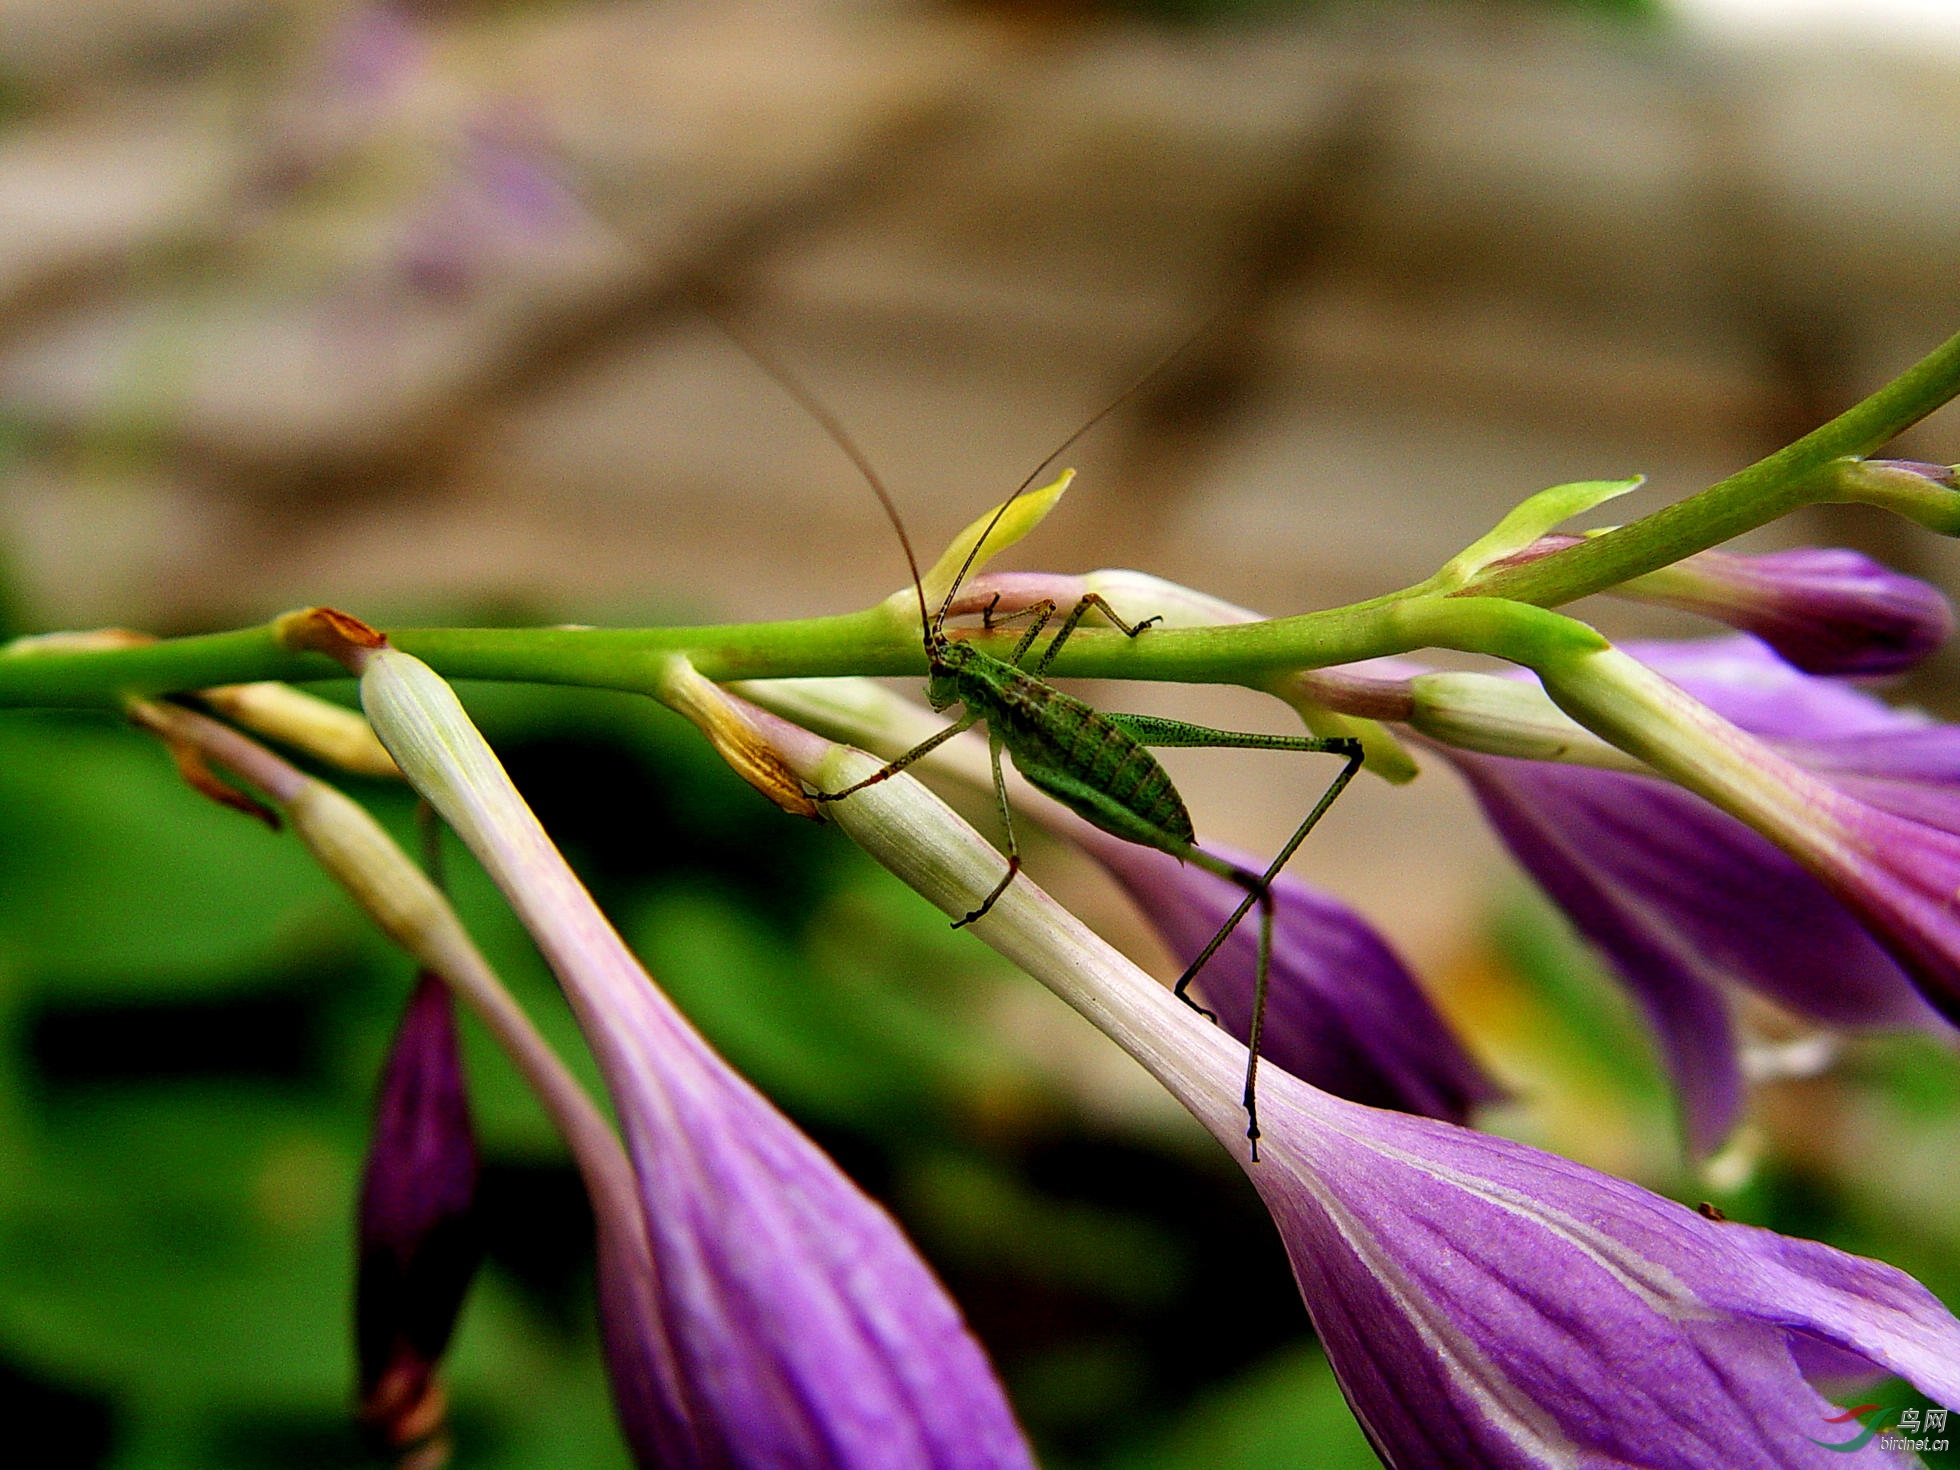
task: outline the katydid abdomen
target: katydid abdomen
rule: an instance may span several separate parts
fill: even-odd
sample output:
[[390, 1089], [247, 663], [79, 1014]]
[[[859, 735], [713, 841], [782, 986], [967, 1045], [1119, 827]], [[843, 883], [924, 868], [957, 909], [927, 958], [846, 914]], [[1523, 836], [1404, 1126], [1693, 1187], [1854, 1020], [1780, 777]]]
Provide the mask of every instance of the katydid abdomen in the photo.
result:
[[1016, 767], [1029, 782], [1112, 834], [1182, 856], [1195, 839], [1191, 818], [1169, 775], [1149, 750], [1095, 709], [1012, 666], [976, 652], [960, 672], [961, 697], [969, 713], [978, 715], [1013, 756]]

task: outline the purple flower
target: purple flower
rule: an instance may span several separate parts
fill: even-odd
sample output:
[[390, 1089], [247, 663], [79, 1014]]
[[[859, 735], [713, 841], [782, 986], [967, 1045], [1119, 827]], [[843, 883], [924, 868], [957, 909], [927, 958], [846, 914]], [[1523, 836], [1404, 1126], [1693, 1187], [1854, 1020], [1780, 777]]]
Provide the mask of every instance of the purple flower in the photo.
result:
[[431, 47], [423, 26], [407, 7], [389, 3], [361, 4], [338, 20], [309, 64], [309, 74], [270, 119], [256, 183], [270, 198], [286, 197], [315, 180], [338, 159], [374, 135], [425, 69]]
[[[1330, 1363], [1372, 1443], [1392, 1470], [1639, 1466], [1657, 1470], [1790, 1470], [1834, 1464], [1826, 1419], [1836, 1408], [1805, 1379], [1806, 1370], [1899, 1372], [1936, 1401], [1960, 1403], [1960, 1324], [1923, 1288], [1895, 1268], [1746, 1226], [1718, 1223], [1631, 1185], [1517, 1143], [1335, 1098], [1276, 1068], [1263, 1076], [1261, 1162], [1251, 1163], [1239, 1096], [1244, 1047], [1203, 1021], [1024, 880], [1009, 889], [975, 931], [1091, 1019], [1164, 1084], [1243, 1165], [1276, 1220]], [[839, 804], [839, 824], [947, 913], [959, 914], [994, 881], [999, 856], [907, 776], [898, 776]], [[868, 756], [786, 751], [804, 777], [830, 790], [877, 768]]]
[[[1684, 725], [1705, 724], [1684, 749], [1698, 770], [1683, 766], [1671, 774], [1699, 782], [1770, 835], [1850, 908], [1913, 980], [1924, 998], [1951, 1020], [1960, 1020], [1960, 853], [1960, 728], [1932, 723], [1916, 713], [1895, 711], [1849, 687], [1795, 673], [1745, 638], [1694, 645], [1644, 645], [1640, 654], [1690, 694], [1721, 708], [1733, 723], [1711, 722], [1692, 704], [1676, 713]], [[1751, 741], [1737, 731], [1760, 732], [1763, 741]]]
[[1927, 583], [1893, 571], [1851, 549], [1801, 548], [1756, 556], [1709, 550], [1627, 585], [1645, 599], [1707, 615], [1762, 639], [1794, 666], [1809, 673], [1866, 676], [1895, 673], [1913, 666], [1940, 646], [1954, 630], [1953, 609], [1943, 594]]
[[397, 1451], [427, 1439], [442, 1427], [445, 1397], [433, 1376], [480, 1258], [481, 1244], [475, 1214], [478, 1163], [449, 992], [439, 979], [425, 972], [409, 1001], [382, 1076], [375, 1129], [360, 1196], [356, 1323], [362, 1421], [385, 1447]]
[[1248, 1171], [1279, 1225], [1310, 1311], [1341, 1385], [1376, 1450], [1393, 1469], [1637, 1465], [1653, 1470], [1776, 1470], [1837, 1464], [1827, 1417], [1836, 1411], [1803, 1374], [1814, 1363], [1900, 1374], [1935, 1401], [1960, 1404], [1960, 1325], [1929, 1292], [1896, 1268], [1746, 1225], [1718, 1222], [1629, 1184], [1522, 1145], [1410, 1116], [1367, 1110], [1278, 1079], [1264, 1100], [1267, 1162]]
[[[1799, 548], [1760, 555], [1708, 550], [1610, 589], [1613, 595], [1675, 607], [1707, 616], [1760, 638], [1793, 666], [1813, 674], [1876, 676], [1900, 672], [1923, 660], [1954, 632], [1953, 606], [1938, 589], [1846, 548]], [[1505, 561], [1510, 565], [1536, 560], [1582, 542], [1582, 536], [1547, 535]]]
[[[1744, 1098], [1725, 986], [1737, 982], [1815, 1021], [1845, 1028], [1934, 1025], [1933, 1015], [1893, 957], [1815, 875], [1764, 837], [1690, 792], [1655, 778], [1570, 765], [1520, 760], [1440, 747], [1469, 781], [1484, 811], [1512, 852], [1626, 980], [1653, 1026], [1682, 1100], [1685, 1132], [1697, 1153], [1716, 1148], [1735, 1123]], [[1801, 674], [1749, 637], [1691, 643], [1629, 645], [1627, 650], [1748, 732], [1781, 738], [1812, 767], [1857, 765], [1885, 773], [1854, 778], [1889, 784], [1894, 800], [1960, 808], [1960, 730], [1926, 724], [1843, 684]]]
[[[624, 1427], [641, 1463], [651, 1466], [905, 1467], [988, 1470], [1033, 1464], [990, 1367], [946, 1293], [888, 1216], [766, 1100], [723, 1063], [658, 990], [553, 847], [446, 685], [422, 664], [392, 650], [363, 648], [347, 655], [363, 672], [363, 699], [375, 727], [408, 776], [474, 850], [516, 908], [564, 986], [612, 1094], [638, 1183], [639, 1219], [617, 1221], [602, 1239], [602, 1291], [609, 1361]], [[641, 1231], [650, 1248], [650, 1272], [621, 1274], [632, 1253], [606, 1251], [606, 1239], [629, 1243]]]
[[[1397, 955], [1371, 926], [1343, 904], [1284, 874], [1272, 884], [1275, 908], [1268, 1008], [1261, 1048], [1263, 1059], [1333, 1094], [1355, 1101], [1460, 1122], [1477, 1106], [1503, 1095], [1462, 1047]], [[1124, 886], [1182, 964], [1194, 960], [1244, 897], [1242, 888], [1165, 854], [1071, 824], [1071, 834]], [[1258, 916], [1248, 914], [1199, 975], [1197, 984], [1228, 1030], [1243, 1042], [1249, 1037], [1256, 977]], [[1256, 871], [1255, 859], [1214, 847], [1217, 853]]]
[[429, 208], [408, 232], [401, 258], [402, 274], [413, 289], [431, 298], [462, 298], [485, 279], [529, 252], [549, 252], [591, 228], [593, 220], [564, 177], [563, 164], [517, 113], [487, 119], [470, 130], [454, 176], [436, 193]]

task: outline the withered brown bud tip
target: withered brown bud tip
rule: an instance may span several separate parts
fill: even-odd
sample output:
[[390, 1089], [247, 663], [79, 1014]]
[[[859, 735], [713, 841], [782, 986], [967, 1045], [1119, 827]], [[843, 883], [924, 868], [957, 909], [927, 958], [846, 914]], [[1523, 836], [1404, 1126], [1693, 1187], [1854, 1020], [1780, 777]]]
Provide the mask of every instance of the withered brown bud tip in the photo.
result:
[[388, 646], [385, 636], [369, 625], [347, 613], [329, 607], [313, 607], [282, 614], [273, 624], [280, 643], [290, 649], [324, 653], [358, 674], [369, 652]]

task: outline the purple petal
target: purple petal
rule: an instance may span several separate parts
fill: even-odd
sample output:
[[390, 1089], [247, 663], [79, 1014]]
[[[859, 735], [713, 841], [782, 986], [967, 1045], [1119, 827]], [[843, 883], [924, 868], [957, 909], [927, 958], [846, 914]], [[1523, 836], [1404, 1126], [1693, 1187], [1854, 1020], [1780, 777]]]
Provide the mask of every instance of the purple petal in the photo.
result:
[[1660, 574], [1668, 589], [1654, 599], [1711, 616], [1759, 637], [1795, 667], [1814, 674], [1877, 675], [1899, 672], [1916, 664], [1942, 644], [1953, 631], [1953, 611], [1945, 596], [1927, 583], [1893, 571], [1859, 553], [1843, 548], [1803, 548], [1759, 555], [1712, 551], [1701, 553]]
[[1953, 833], [1960, 833], [1960, 727], [1944, 725], [1909, 725], [1895, 730], [1873, 732], [1850, 740], [1778, 741], [1775, 748], [1839, 790], [1892, 813]]
[[473, 130], [469, 140], [468, 167], [470, 179], [485, 209], [488, 222], [505, 224], [520, 231], [543, 234], [577, 220], [582, 212], [577, 198], [565, 182], [548, 149], [528, 138], [521, 119], [500, 119]]
[[1960, 893], [1960, 835], [1891, 812], [1820, 783], [1811, 801], [1833, 822], [1843, 838], [1819, 842], [1815, 856], [1838, 897], [1858, 915], [1912, 977], [1927, 1001], [1949, 1020], [1960, 1025], [1960, 909], [1954, 896]]
[[1484, 811], [1515, 856], [1620, 973], [1648, 1017], [1681, 1097], [1684, 1129], [1695, 1152], [1713, 1151], [1737, 1121], [1743, 1097], [1724, 985], [1739, 981], [1783, 1006], [1827, 1024], [1849, 1027], [1926, 1025], [1932, 1017], [1901, 969], [1825, 886], [1762, 836], [1693, 795], [1655, 778], [1452, 751], [1445, 752], [1469, 781]]
[[888, 1217], [762, 1097], [735, 1075], [649, 986], [636, 1016], [615, 1016], [608, 1072], [643, 1192], [661, 1302], [692, 1399], [694, 1443], [687, 1457], [648, 1460], [663, 1465], [777, 1464], [800, 1467], [1022, 1467], [1032, 1463], [985, 1359], [944, 1290]]
[[1812, 1439], [1836, 1438], [1824, 1419], [1836, 1409], [1803, 1379], [1792, 1345], [1822, 1345], [1905, 1377], [1938, 1402], [1960, 1402], [1960, 1325], [1926, 1290], [1894, 1268], [1743, 1225], [1715, 1222], [1633, 1186], [1519, 1144], [1404, 1115], [1370, 1111], [1281, 1082], [1266, 1094], [1267, 1162], [1249, 1171], [1279, 1224], [1319, 1334], [1350, 1402], [1380, 1455], [1395, 1468], [1634, 1466], [1657, 1470], [1777, 1470], [1840, 1463]]
[[1795, 669], [1762, 642], [1746, 635], [1675, 642], [1628, 642], [1622, 649], [1748, 732], [1762, 737], [1804, 740], [1841, 740], [1926, 725], [1925, 717], [1896, 709], [1843, 681], [1816, 677]]
[[543, 831], [448, 687], [421, 662], [384, 647], [359, 652], [364, 706], [403, 770], [478, 856], [524, 922], [565, 989], [611, 1093], [638, 1184], [638, 1209], [600, 1220], [603, 1324], [622, 1423], [642, 1464], [676, 1470], [742, 1465], [813, 1470], [1031, 1470], [1032, 1460], [989, 1364], [942, 1287], [890, 1219], [808, 1139], [713, 1052], [653, 983]]
[[[1268, 1009], [1261, 1047], [1264, 1059], [1336, 1095], [1367, 1103], [1461, 1122], [1472, 1108], [1502, 1095], [1463, 1048], [1397, 955], [1359, 915], [1296, 880], [1283, 876], [1274, 882], [1275, 917]], [[1094, 832], [1078, 839], [1129, 892], [1182, 963], [1193, 961], [1245, 896], [1239, 886], [1160, 852]], [[1243, 1041], [1249, 1036], [1256, 978], [1257, 911], [1247, 916], [1208, 963], [1196, 982], [1226, 1028]], [[1243, 854], [1211, 850], [1256, 872], [1261, 865]]]
[[[1622, 773], [1485, 756], [1444, 747], [1513, 854], [1617, 969], [1650, 1019], [1681, 1100], [1689, 1146], [1704, 1154], [1720, 1144], [1738, 1117], [1744, 1096], [1724, 987], [1735, 981], [1812, 1020], [1842, 1028], [1936, 1025], [1906, 970], [1921, 963], [1890, 937], [1839, 883], [1835, 890], [1747, 826], [1669, 783]], [[1960, 828], [1960, 731], [1898, 710], [1844, 683], [1801, 673], [1752, 636], [1626, 646], [1626, 651], [1726, 717], [1848, 793], [1905, 816]]]
[[1792, 671], [1752, 639], [1738, 638], [1691, 644], [1631, 645], [1628, 650], [1746, 731], [1768, 737], [1770, 746], [1796, 766], [1789, 780], [1818, 778], [1807, 800], [1821, 816], [1827, 812], [1837, 835], [1818, 837], [1806, 861], [1913, 979], [1926, 999], [1950, 1020], [1960, 1020], [1960, 920], [1951, 897], [1960, 887], [1960, 730], [1890, 706], [1845, 685]]
[[432, 1378], [479, 1260], [481, 1247], [474, 1214], [478, 1163], [449, 992], [435, 976], [423, 975], [411, 997], [382, 1076], [375, 1127], [359, 1204], [359, 1252], [356, 1317], [363, 1419], [391, 1446], [413, 1442], [440, 1425], [440, 1406]]

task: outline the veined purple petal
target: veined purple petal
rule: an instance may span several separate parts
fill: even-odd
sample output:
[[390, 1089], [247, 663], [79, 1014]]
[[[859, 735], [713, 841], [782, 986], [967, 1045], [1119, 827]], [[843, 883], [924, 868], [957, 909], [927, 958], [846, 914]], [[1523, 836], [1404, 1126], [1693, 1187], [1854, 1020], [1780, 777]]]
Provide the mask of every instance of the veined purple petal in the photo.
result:
[[[1262, 1058], [1332, 1093], [1367, 1104], [1461, 1122], [1475, 1106], [1503, 1095], [1465, 1050], [1387, 942], [1353, 910], [1283, 874], [1273, 885], [1275, 908], [1268, 1009], [1262, 1040]], [[1194, 960], [1245, 895], [1237, 885], [1162, 853], [1089, 829], [1076, 839], [1122, 884], [1182, 964]], [[1256, 910], [1245, 918], [1209, 962], [1196, 983], [1227, 1029], [1243, 1042], [1250, 1034], [1256, 976], [1258, 919]], [[1257, 872], [1256, 859], [1221, 848], [1214, 852]]]
[[1960, 1324], [1920, 1285], [1892, 1267], [1744, 1225], [1716, 1222], [1626, 1183], [1519, 1144], [1412, 1117], [1363, 1109], [1281, 1082], [1265, 1098], [1267, 1162], [1248, 1171], [1277, 1218], [1328, 1357], [1371, 1441], [1393, 1470], [1458, 1470], [1462, 1467], [1640, 1466], [1645, 1470], [1785, 1470], [1842, 1463], [1815, 1440], [1837, 1438], [1825, 1420], [1836, 1408], [1805, 1381], [1792, 1347], [1821, 1345], [1904, 1377], [1937, 1402], [1960, 1403]]
[[1803, 548], [1756, 555], [1709, 550], [1629, 585], [1628, 592], [1652, 585], [1648, 599], [1704, 614], [1761, 638], [1793, 666], [1813, 674], [1878, 675], [1903, 671], [1933, 652], [1953, 632], [1953, 610], [1944, 595], [1927, 583], [1893, 571], [1859, 553], [1845, 548]]
[[1445, 752], [1469, 782], [1486, 815], [1512, 852], [1575, 924], [1612, 962], [1648, 1016], [1680, 1096], [1689, 1145], [1703, 1154], [1719, 1146], [1739, 1116], [1744, 1095], [1724, 986], [1738, 982], [1814, 1020], [1843, 1028], [1931, 1024], [1932, 1015], [1897, 964], [1825, 886], [1765, 838], [1693, 795], [1656, 778], [1453, 751]]
[[[1836, 1408], [1806, 1382], [1793, 1348], [1838, 1374], [1853, 1364], [1901, 1373], [1935, 1400], [1960, 1401], [1960, 1324], [1924, 1289], [1890, 1267], [1703, 1216], [1565, 1160], [1434, 1120], [1334, 1099], [1276, 1067], [1263, 1078], [1261, 1162], [1251, 1162], [1239, 1094], [1245, 1049], [1195, 1015], [1026, 881], [1013, 885], [975, 931], [1101, 1027], [1172, 1092], [1242, 1164], [1274, 1214], [1329, 1358], [1370, 1439], [1393, 1470], [1573, 1470], [1804, 1470], [1838, 1463], [1810, 1436]], [[840, 825], [947, 913], [960, 913], [998, 874], [998, 854], [911, 779], [900, 775], [840, 804]], [[806, 779], [833, 790], [878, 769], [870, 757], [831, 749], [784, 754]]]
[[1915, 712], [1896, 709], [1847, 682], [1807, 674], [1793, 667], [1761, 641], [1746, 635], [1679, 641], [1634, 641], [1622, 649], [1751, 734], [1773, 739], [1846, 741], [1873, 734], [1928, 727], [1930, 721]]
[[948, 1297], [890, 1219], [764, 1099], [733, 1073], [649, 986], [637, 1017], [613, 1017], [610, 1078], [641, 1184], [661, 1300], [694, 1404], [695, 1457], [674, 1463], [846, 1467], [1026, 1466], [1032, 1464], [984, 1358]]
[[1960, 1025], [1960, 903], [1960, 835], [1866, 802], [1820, 781], [1808, 797], [1835, 825], [1836, 833], [1819, 838], [1812, 855], [1839, 898], [1859, 915], [1913, 977], [1926, 1000], [1951, 1022]]
[[1776, 754], [1789, 762], [1788, 780], [1806, 787], [1809, 805], [1821, 818], [1804, 858], [1910, 974], [1927, 1000], [1951, 1020], [1960, 1021], [1960, 922], [1952, 895], [1960, 889], [1960, 727], [1935, 723], [1915, 712], [1895, 710], [1853, 688], [1788, 670], [1749, 639], [1728, 639], [1705, 645], [1637, 645], [1628, 650], [1747, 732], [1764, 736]]
[[780, 1113], [721, 1060], [664, 997], [563, 861], [448, 688], [425, 665], [391, 650], [362, 647], [363, 699], [377, 730], [407, 775], [482, 860], [529, 929], [566, 990], [611, 1092], [639, 1185], [640, 1220], [601, 1221], [602, 1248], [645, 1231], [652, 1278], [612, 1276], [602, 1283], [608, 1355], [624, 1426], [642, 1464], [676, 1470], [742, 1465], [822, 1470], [1021, 1470], [1033, 1462], [988, 1363], [943, 1289], [888, 1216]]
[[382, 1076], [374, 1133], [360, 1197], [356, 1332], [363, 1420], [384, 1443], [399, 1450], [441, 1427], [442, 1396], [433, 1376], [482, 1253], [475, 1215], [478, 1162], [449, 991], [435, 976], [424, 974], [411, 997]]
[[[1717, 1147], [1739, 1116], [1744, 1094], [1724, 987], [1734, 981], [1820, 1023], [1846, 1028], [1936, 1025], [1933, 1014], [1895, 958], [1819, 878], [1746, 825], [1669, 782], [1628, 774], [1442, 749], [1469, 781], [1488, 818], [1523, 865], [1619, 972], [1648, 1016], [1680, 1096], [1687, 1140], [1698, 1153]], [[1753, 637], [1740, 636], [1692, 642], [1628, 644], [1626, 650], [1738, 725], [1850, 792], [1910, 817], [1960, 809], [1960, 731], [1892, 708], [1853, 687], [1795, 670]]]

